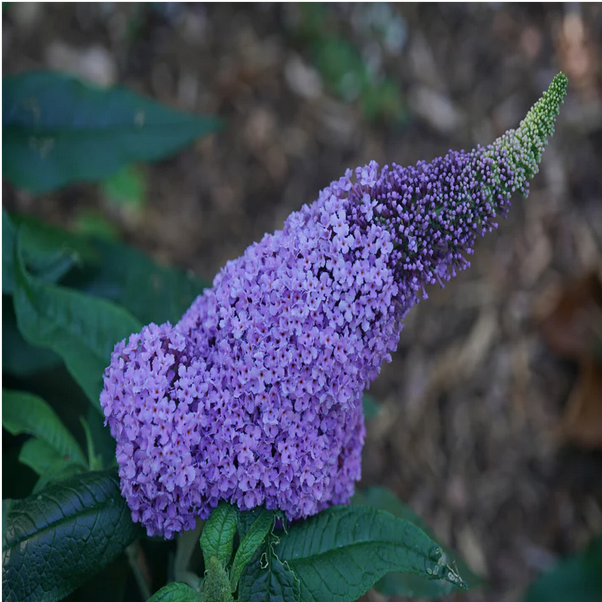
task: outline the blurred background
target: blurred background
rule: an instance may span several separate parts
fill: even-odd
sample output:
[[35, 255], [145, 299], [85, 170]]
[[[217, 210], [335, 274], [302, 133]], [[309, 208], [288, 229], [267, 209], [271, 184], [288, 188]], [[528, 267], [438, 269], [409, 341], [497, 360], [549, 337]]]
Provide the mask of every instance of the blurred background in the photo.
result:
[[103, 86], [124, 85], [177, 109], [222, 117], [227, 127], [163, 162], [130, 167], [105, 183], [76, 185], [57, 192], [34, 195], [3, 184], [3, 205], [11, 211], [32, 214], [70, 229], [128, 241], [159, 260], [191, 270], [209, 280], [226, 261], [236, 257], [263, 233], [280, 227], [288, 214], [316, 198], [318, 191], [349, 168], [369, 162], [410, 164], [458, 149], [487, 143], [518, 123], [560, 69], [569, 76], [569, 94], [528, 200], [518, 199], [498, 231], [478, 242], [471, 267], [442, 290], [431, 288], [428, 299], [409, 314], [398, 351], [370, 390], [381, 410], [369, 423], [362, 484], [387, 486], [426, 520], [437, 536], [461, 554], [473, 570], [486, 578], [489, 587], [451, 596], [451, 600], [498, 602], [520, 600], [532, 579], [602, 531], [602, 62], [602, 6], [598, 4], [516, 5], [444, 4], [120, 4], [115, 3], [61, 4], [5, 3], [3, 8], [3, 75], [40, 68], [67, 71]]

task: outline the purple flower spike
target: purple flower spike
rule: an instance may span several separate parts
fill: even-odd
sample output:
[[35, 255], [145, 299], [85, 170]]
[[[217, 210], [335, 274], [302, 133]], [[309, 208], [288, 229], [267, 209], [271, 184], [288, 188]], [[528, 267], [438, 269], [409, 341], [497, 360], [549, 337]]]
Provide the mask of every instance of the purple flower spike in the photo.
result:
[[527, 194], [527, 179], [534, 175], [566, 89], [566, 78], [560, 73], [516, 131], [510, 131], [491, 145], [468, 153], [451, 151], [444, 157], [410, 167], [368, 165], [354, 170], [321, 191], [317, 200], [289, 217], [283, 229], [250, 246], [238, 260], [228, 262], [209, 289], [199, 296], [175, 327], [150, 325], [117, 346], [107, 369], [101, 403], [116, 442], [122, 489], [136, 521], [144, 523], [150, 535], [171, 536], [194, 525], [195, 517], [206, 518], [221, 499], [237, 504], [243, 510], [262, 505], [282, 510], [290, 520], [306, 517], [334, 504], [347, 503], [361, 474], [361, 453], [365, 432], [361, 401], [363, 393], [397, 345], [405, 314], [425, 294], [427, 284], [442, 284], [467, 264], [475, 239], [496, 226], [494, 219], [507, 211], [511, 194], [517, 190]]

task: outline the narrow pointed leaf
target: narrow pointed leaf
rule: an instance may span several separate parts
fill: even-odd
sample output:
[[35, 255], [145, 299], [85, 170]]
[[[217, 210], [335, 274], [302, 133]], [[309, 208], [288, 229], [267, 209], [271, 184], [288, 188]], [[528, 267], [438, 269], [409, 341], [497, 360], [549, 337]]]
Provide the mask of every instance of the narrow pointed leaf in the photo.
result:
[[236, 518], [238, 511], [235, 507], [222, 501], [212, 512], [209, 518], [203, 527], [200, 539], [200, 543], [204, 558], [205, 568], [209, 567], [211, 558], [216, 557], [220, 563], [224, 569], [230, 561], [232, 555], [234, 538], [236, 533]]
[[[386, 596], [409, 596], [436, 599], [453, 592], [453, 585], [449, 582], [442, 579], [431, 580], [414, 573], [391, 572], [387, 574], [374, 585], [374, 589]], [[356, 492], [351, 501], [353, 505], [367, 506], [388, 512], [399, 518], [407, 520], [423, 531], [434, 540], [434, 537], [425, 523], [413, 510], [404, 504], [390, 491], [381, 487], [371, 487], [363, 491]], [[443, 550], [447, 556], [448, 562], [456, 567], [469, 588], [482, 584], [483, 579], [474, 574], [469, 568], [467, 564], [450, 549], [442, 545]]]
[[429, 579], [443, 579], [459, 587], [466, 587], [457, 572], [446, 563], [445, 556], [441, 548], [422, 531], [408, 521], [396, 518], [387, 512], [356, 506], [335, 506], [305, 521], [292, 525], [288, 533], [282, 535], [279, 543], [274, 550], [279, 559], [288, 565], [300, 582], [301, 602], [350, 602], [360, 597], [388, 572], [395, 571], [411, 572]]
[[29, 459], [35, 458], [39, 453], [42, 462], [46, 462], [46, 469], [57, 462], [81, 464], [84, 468], [87, 464], [85, 456], [75, 439], [61, 421], [49, 404], [39, 397], [28, 392], [3, 390], [2, 398], [3, 402], [2, 423], [4, 428], [14, 435], [27, 433], [36, 436], [38, 443], [33, 444], [34, 439], [27, 443], [31, 448], [27, 455]]
[[263, 508], [256, 511], [247, 511], [253, 513], [251, 522], [244, 536], [241, 535], [242, 539], [236, 552], [230, 573], [230, 579], [232, 590], [235, 590], [243, 570], [253, 556], [255, 552], [262, 544], [274, 525], [274, 512]]
[[116, 473], [107, 471], [87, 473], [49, 486], [37, 494], [23, 500], [13, 501], [8, 513], [5, 540], [3, 544], [3, 602], [53, 602], [64, 597], [112, 561], [134, 540], [138, 533], [131, 519], [129, 509], [121, 496]]
[[[141, 324], [126, 310], [108, 301], [92, 297], [64, 287], [42, 283], [29, 275], [24, 268], [21, 252], [18, 250], [15, 256], [16, 283], [14, 294], [14, 303], [18, 326], [25, 339], [31, 344], [50, 348], [63, 358], [69, 371], [100, 413], [99, 397], [102, 387], [102, 375], [109, 362], [111, 353], [116, 343], [141, 329]], [[20, 239], [18, 235], [16, 248], [20, 249]]]
[[194, 115], [171, 109], [122, 87], [103, 89], [88, 85], [69, 75], [50, 72], [29, 72], [3, 77], [3, 176], [15, 185], [36, 192], [50, 191], [71, 182], [100, 180], [109, 176], [131, 162], [156, 160], [169, 155], [203, 135], [218, 130], [222, 123], [215, 118]]

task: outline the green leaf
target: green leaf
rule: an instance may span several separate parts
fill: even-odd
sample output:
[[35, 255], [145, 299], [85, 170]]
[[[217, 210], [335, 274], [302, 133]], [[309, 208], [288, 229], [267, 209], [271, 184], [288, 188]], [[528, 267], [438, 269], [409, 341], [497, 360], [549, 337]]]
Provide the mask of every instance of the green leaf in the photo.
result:
[[53, 482], [64, 480], [86, 471], [86, 467], [81, 464], [66, 460], [44, 441], [38, 438], [32, 438], [25, 442], [22, 447], [19, 454], [19, 461], [23, 464], [28, 466], [40, 477], [33, 488], [32, 493], [37, 493]]
[[3, 499], [2, 502], [2, 546], [4, 547], [6, 539], [6, 535], [8, 524], [8, 516], [10, 512], [12, 506], [15, 500], [11, 499]]
[[[401, 595], [435, 599], [453, 592], [452, 584], [444, 580], [430, 580], [413, 573], [392, 572], [387, 574], [375, 584], [374, 588], [381, 593], [388, 596]], [[427, 534], [430, 538], [435, 539], [433, 534], [421, 518], [410, 508], [404, 504], [390, 491], [382, 487], [375, 486], [362, 491], [356, 492], [351, 501], [351, 505], [367, 506], [388, 512], [397, 517], [409, 521]], [[447, 556], [449, 563], [456, 567], [468, 587], [471, 588], [482, 584], [484, 580], [472, 572], [466, 563], [449, 548], [442, 545], [443, 550]]]
[[221, 501], [213, 511], [204, 525], [200, 540], [206, 570], [208, 568], [212, 557], [217, 558], [222, 567], [226, 567], [230, 560], [232, 555], [234, 539], [237, 525], [236, 518], [238, 511], [236, 507]]
[[29, 72], [3, 77], [3, 176], [16, 186], [36, 192], [49, 191], [75, 181], [96, 181], [108, 177], [124, 166], [137, 161], [152, 161], [168, 156], [201, 136], [218, 130], [222, 123], [215, 118], [198, 116], [171, 109], [124, 88], [101, 89], [84, 83], [69, 75], [49, 72]]
[[42, 454], [49, 453], [48, 462], [76, 463], [86, 467], [87, 463], [84, 454], [74, 438], [53, 410], [44, 400], [37, 396], [27, 392], [3, 390], [2, 397], [3, 402], [2, 421], [3, 427], [14, 435], [26, 433], [36, 436], [45, 446], [28, 442], [29, 446], [27, 457], [31, 459], [38, 453]]
[[249, 601], [260, 600], [264, 602], [299, 602], [301, 598], [299, 581], [286, 563], [282, 563], [274, 551], [274, 547], [278, 544], [279, 538], [274, 534], [269, 532], [263, 544], [255, 553], [252, 560], [246, 566], [240, 579], [238, 590], [238, 599], [242, 601]]
[[569, 601], [580, 602], [599, 602], [602, 598], [602, 535], [599, 535], [582, 551], [560, 562], [550, 571], [544, 574], [532, 584], [522, 602], [562, 602]]
[[182, 270], [158, 264], [136, 249], [125, 245], [98, 240], [93, 243], [94, 248], [98, 254], [100, 261], [82, 272], [83, 288], [89, 293], [112, 299], [125, 307], [144, 324], [154, 322], [160, 324], [166, 321], [177, 323], [193, 301], [203, 290], [205, 282]]
[[406, 520], [396, 518], [387, 512], [358, 506], [334, 506], [307, 520], [292, 525], [287, 533], [282, 535], [280, 542], [274, 549], [275, 553], [283, 563], [287, 563], [300, 582], [302, 602], [350, 602], [360, 597], [388, 572], [399, 571], [416, 573], [428, 579], [444, 579], [457, 586], [467, 588], [458, 573], [446, 563], [446, 558], [441, 548], [422, 531]]
[[69, 479], [86, 471], [80, 464], [67, 464], [50, 472], [41, 475], [37, 482], [35, 484], [31, 493], [35, 494], [45, 489], [49, 484]]
[[374, 397], [368, 394], [364, 393], [362, 399], [363, 409], [365, 420], [367, 421], [377, 416], [380, 411], [380, 407], [378, 403]]
[[3, 602], [53, 602], [62, 598], [77, 588], [93, 574], [99, 571], [111, 562], [136, 538], [138, 531], [132, 522], [129, 510], [120, 493], [119, 480], [113, 471], [87, 473], [49, 486], [37, 494], [13, 503], [8, 514], [6, 537], [3, 547]]
[[18, 329], [12, 299], [7, 296], [3, 296], [2, 317], [2, 344], [4, 351], [2, 355], [2, 371], [21, 378], [26, 378], [42, 371], [57, 367], [61, 364], [61, 358], [52, 351], [34, 346], [26, 342]]
[[30, 256], [40, 257], [43, 262], [47, 256], [65, 255], [73, 257], [73, 264], [79, 265], [85, 262], [90, 262], [98, 259], [97, 254], [88, 239], [82, 236], [44, 222], [33, 216], [12, 213], [11, 218], [16, 228], [21, 227], [22, 242], [26, 266], [30, 265], [28, 261]]
[[199, 602], [200, 600], [199, 594], [191, 587], [184, 583], [178, 582], [174, 582], [165, 586], [155, 593], [147, 602]]
[[235, 555], [230, 574], [230, 582], [232, 591], [235, 591], [239, 580], [243, 570], [253, 556], [255, 552], [262, 544], [274, 525], [274, 511], [261, 508], [253, 511], [247, 511], [240, 514], [249, 514], [249, 523], [244, 536], [241, 535], [241, 541]]
[[64, 459], [62, 455], [49, 445], [43, 440], [35, 437], [26, 441], [21, 448], [19, 455], [19, 461], [29, 467], [40, 476], [46, 473], [55, 472], [72, 463], [68, 460]]
[[3, 294], [12, 293], [15, 279], [14, 272], [14, 260], [13, 258], [16, 230], [14, 225], [6, 210], [3, 207], [2, 212], [2, 290]]
[[[45, 229], [37, 228], [33, 230], [28, 227], [21, 230], [24, 261], [29, 270], [42, 280], [46, 282], [55, 282], [67, 273], [78, 259], [77, 250], [70, 248], [71, 240], [67, 240], [63, 237], [49, 236]], [[3, 294], [12, 294], [15, 284], [14, 253], [17, 229], [19, 223], [15, 223], [3, 208]]]
[[110, 360], [111, 353], [116, 343], [141, 329], [141, 324], [124, 309], [106, 300], [94, 298], [76, 291], [59, 286], [44, 284], [28, 275], [24, 268], [20, 248], [20, 236], [18, 236], [15, 258], [16, 284], [14, 295], [14, 303], [19, 329], [29, 343], [51, 349], [61, 356], [70, 372], [100, 413], [99, 397], [102, 387], [102, 375]]
[[159, 324], [166, 321], [177, 322], [206, 285], [202, 280], [183, 270], [158, 264], [137, 249], [120, 243], [107, 240], [91, 240], [80, 234], [74, 234], [26, 216], [12, 215], [15, 226], [26, 225], [24, 245], [29, 248], [31, 238], [50, 251], [58, 248], [73, 256], [77, 267], [70, 271], [63, 280], [62, 284], [117, 302], [128, 310], [144, 324], [154, 322]]
[[35, 232], [31, 232], [27, 227], [21, 228], [21, 233], [25, 264], [31, 273], [42, 281], [49, 283], [56, 282], [62, 278], [71, 268], [78, 259], [77, 254], [67, 247], [63, 240], [59, 245], [54, 241], [48, 240], [43, 237], [38, 237]]

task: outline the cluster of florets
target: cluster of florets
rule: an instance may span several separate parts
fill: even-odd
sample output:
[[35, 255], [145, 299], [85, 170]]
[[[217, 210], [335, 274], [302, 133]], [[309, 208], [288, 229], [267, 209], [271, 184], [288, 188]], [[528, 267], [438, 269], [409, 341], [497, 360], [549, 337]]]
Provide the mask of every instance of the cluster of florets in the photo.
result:
[[161, 326], [153, 324], [144, 327], [140, 333], [131, 335], [128, 341], [122, 341], [114, 349], [111, 362], [104, 375], [104, 387], [100, 400], [113, 436], [117, 442], [117, 456], [122, 492], [130, 507], [133, 520], [142, 522], [150, 535], [164, 534], [169, 538], [176, 532], [195, 527], [195, 514], [183, 510], [199, 506], [200, 498], [198, 487], [201, 483], [192, 452], [200, 443], [199, 422], [195, 412], [203, 389], [202, 362], [191, 360], [187, 353], [185, 338], [179, 334], [168, 323]]
[[[364, 432], [361, 394], [396, 346], [401, 326], [397, 304], [399, 289], [388, 259], [394, 248], [384, 224], [348, 224], [344, 195], [352, 183], [347, 177], [322, 192], [319, 201], [290, 216], [282, 230], [249, 247], [241, 258], [228, 263], [175, 327], [151, 325], [117, 346], [106, 374], [101, 402], [116, 442], [122, 489], [135, 518], [145, 524], [149, 533], [171, 535], [194, 524], [195, 517], [206, 517], [222, 498], [246, 509], [262, 505], [283, 510], [289, 519], [305, 517], [331, 505], [348, 502], [359, 475]], [[364, 212], [372, 211], [372, 201], [365, 203]]]
[[526, 178], [533, 175], [560, 103], [562, 82], [556, 84], [534, 108], [516, 132], [510, 132], [490, 146], [467, 153], [451, 152], [441, 159], [407, 168], [369, 165], [347, 173], [320, 193], [318, 200], [288, 217], [283, 229], [250, 246], [241, 257], [228, 263], [215, 279], [212, 287], [199, 296], [177, 325], [149, 326], [116, 347], [107, 371], [101, 403], [115, 439], [123, 493], [136, 520], [144, 523], [149, 533], [167, 536], [192, 527], [197, 517], [205, 518], [221, 499], [247, 509], [262, 505], [282, 510], [290, 520], [305, 517], [331, 505], [348, 502], [359, 476], [364, 432], [361, 396], [397, 345], [404, 315], [418, 300], [426, 284], [444, 282], [468, 264], [464, 254], [470, 253], [476, 236], [492, 229], [497, 214], [506, 212], [510, 196], [516, 189], [526, 194]]

